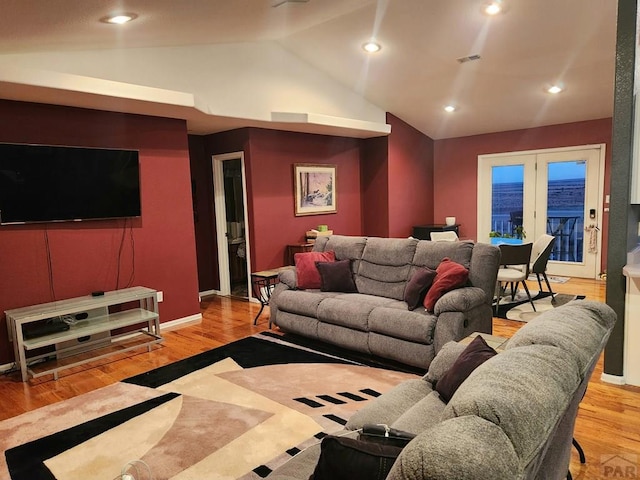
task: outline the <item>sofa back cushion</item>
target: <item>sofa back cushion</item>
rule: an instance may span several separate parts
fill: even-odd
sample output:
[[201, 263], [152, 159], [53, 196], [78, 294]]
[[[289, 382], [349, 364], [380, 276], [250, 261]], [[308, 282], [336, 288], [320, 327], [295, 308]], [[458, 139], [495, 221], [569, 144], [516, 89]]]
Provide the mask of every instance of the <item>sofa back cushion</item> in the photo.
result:
[[416, 248], [412, 263], [417, 266], [424, 266], [432, 269], [436, 269], [444, 258], [447, 257], [469, 269], [471, 265], [471, 260], [474, 247], [474, 243], [465, 241], [459, 242], [442, 242], [420, 241]]
[[[538, 478], [535, 470], [546, 462], [549, 471], [565, 472], [578, 403], [581, 399], [587, 382], [614, 325], [616, 317], [612, 309], [603, 303], [582, 300], [545, 312], [522, 328], [508, 341], [504, 351], [478, 367], [457, 390], [442, 414], [442, 420], [469, 415], [480, 417], [499, 426], [510, 440], [522, 466], [535, 465], [525, 478]], [[561, 459], [549, 460], [541, 457], [562, 449], [568, 454]]]
[[356, 285], [360, 293], [395, 299], [403, 301], [405, 288], [412, 271], [412, 264], [418, 240], [412, 239], [397, 239], [369, 237], [363, 252], [360, 263], [356, 271]]
[[358, 266], [367, 241], [367, 237], [333, 235], [329, 236], [322, 236], [317, 238], [314, 245], [313, 250], [321, 252], [328, 251], [335, 251], [336, 260], [343, 260], [347, 259], [352, 260], [351, 266], [353, 271], [357, 272]]
[[467, 379], [458, 389], [449, 402], [442, 415], [441, 420], [464, 416], [477, 416], [495, 424], [501, 428], [510, 440], [523, 465], [528, 464], [554, 430], [557, 423], [562, 416], [580, 382], [577, 363], [571, 354], [558, 348], [545, 345], [531, 345], [526, 347], [516, 348], [497, 355], [475, 369]]

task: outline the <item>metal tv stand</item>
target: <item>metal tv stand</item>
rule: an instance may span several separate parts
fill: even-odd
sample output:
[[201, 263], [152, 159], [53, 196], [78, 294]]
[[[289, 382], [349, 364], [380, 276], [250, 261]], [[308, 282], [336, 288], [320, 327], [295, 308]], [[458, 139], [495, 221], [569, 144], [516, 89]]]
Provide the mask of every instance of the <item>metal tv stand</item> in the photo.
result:
[[[133, 287], [104, 293], [99, 296], [86, 296], [14, 309], [6, 311], [7, 325], [10, 340], [13, 344], [16, 365], [21, 371], [22, 381], [50, 374], [57, 380], [59, 371], [113, 355], [144, 347], [150, 352], [152, 345], [163, 341], [160, 333], [157, 294], [156, 290], [144, 287]], [[70, 324], [68, 329], [25, 339], [25, 332], [29, 331], [29, 323], [63, 322]], [[33, 352], [44, 347], [48, 353]]]

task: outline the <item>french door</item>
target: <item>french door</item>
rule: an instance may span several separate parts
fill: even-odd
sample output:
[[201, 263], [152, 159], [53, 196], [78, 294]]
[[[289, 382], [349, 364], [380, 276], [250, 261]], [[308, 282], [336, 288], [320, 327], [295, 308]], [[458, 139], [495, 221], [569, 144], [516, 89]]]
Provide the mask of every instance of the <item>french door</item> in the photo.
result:
[[599, 214], [602, 210], [602, 176], [604, 153], [604, 145], [570, 148], [478, 156], [478, 242], [505, 243], [533, 242], [544, 233], [555, 236], [556, 240], [547, 270], [550, 274], [576, 277], [595, 278], [599, 272], [601, 235]]

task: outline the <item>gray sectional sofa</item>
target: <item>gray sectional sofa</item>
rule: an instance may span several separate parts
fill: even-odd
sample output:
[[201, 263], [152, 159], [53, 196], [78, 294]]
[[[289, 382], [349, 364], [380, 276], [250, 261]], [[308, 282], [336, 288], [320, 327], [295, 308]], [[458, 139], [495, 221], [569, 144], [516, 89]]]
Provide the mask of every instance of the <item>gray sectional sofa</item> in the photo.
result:
[[[567, 478], [576, 416], [590, 377], [617, 318], [614, 311], [604, 303], [577, 300], [555, 309], [547, 311], [520, 329], [506, 344], [502, 351], [472, 371], [446, 405], [434, 389], [437, 382], [453, 364], [465, 347], [458, 343], [450, 342], [438, 353], [425, 377], [406, 381], [379, 397], [350, 417], [344, 435], [355, 437], [359, 428], [366, 424], [386, 424], [418, 435], [403, 449], [386, 478], [390, 480], [486, 480], [519, 479], [557, 480]], [[320, 443], [306, 449], [270, 475], [269, 480], [309, 479], [320, 456]]]
[[[317, 238], [313, 251], [334, 251], [337, 260], [349, 259], [358, 293], [323, 292], [319, 290], [297, 290], [295, 270], [280, 272], [280, 282], [273, 292], [270, 303], [271, 321], [283, 331], [301, 335], [357, 351], [382, 357], [426, 369], [436, 354], [447, 341], [462, 339], [473, 331], [492, 333], [492, 303], [500, 255], [498, 247], [470, 242], [435, 242], [412, 239], [334, 236]], [[445, 293], [435, 305], [433, 314], [421, 307], [411, 312], [403, 299], [407, 283], [416, 269], [422, 266], [436, 269], [445, 256], [469, 269], [469, 285]]]

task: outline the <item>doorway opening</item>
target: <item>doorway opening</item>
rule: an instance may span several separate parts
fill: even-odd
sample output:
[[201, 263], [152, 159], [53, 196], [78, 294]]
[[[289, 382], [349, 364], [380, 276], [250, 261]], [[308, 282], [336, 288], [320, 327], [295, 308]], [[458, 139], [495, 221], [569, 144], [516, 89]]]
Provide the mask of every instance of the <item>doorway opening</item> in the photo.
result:
[[249, 246], [249, 233], [247, 219], [246, 181], [243, 151], [227, 154], [213, 156], [214, 188], [214, 197], [218, 246], [218, 255], [220, 286], [220, 295], [231, 295], [244, 298], [249, 298], [250, 261]]

